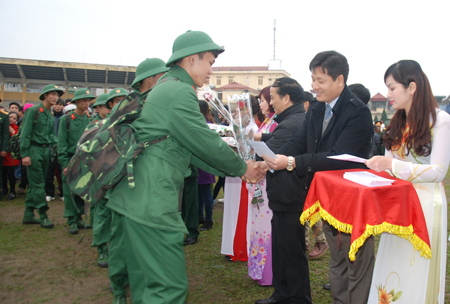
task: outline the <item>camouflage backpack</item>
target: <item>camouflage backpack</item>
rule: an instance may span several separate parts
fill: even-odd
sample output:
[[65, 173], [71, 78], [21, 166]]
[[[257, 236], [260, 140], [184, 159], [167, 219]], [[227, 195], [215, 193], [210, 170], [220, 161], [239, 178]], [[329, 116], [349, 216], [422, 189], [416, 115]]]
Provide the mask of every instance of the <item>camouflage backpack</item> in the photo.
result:
[[[93, 204], [100, 202], [104, 197], [107, 191], [113, 188], [126, 176], [128, 177], [128, 182], [130, 189], [134, 189], [134, 170], [133, 163], [140, 153], [149, 145], [165, 140], [167, 136], [155, 140], [150, 142], [137, 142], [134, 135], [135, 130], [131, 123], [139, 117], [143, 106], [140, 102], [141, 94], [137, 92], [132, 92], [119, 102], [113, 110], [110, 116], [105, 119], [89, 123], [78, 143], [77, 149], [68, 166], [66, 178], [70, 189], [75, 194], [79, 196], [84, 200]], [[165, 78], [161, 83], [167, 80], [179, 80], [175, 78], [169, 79]]]

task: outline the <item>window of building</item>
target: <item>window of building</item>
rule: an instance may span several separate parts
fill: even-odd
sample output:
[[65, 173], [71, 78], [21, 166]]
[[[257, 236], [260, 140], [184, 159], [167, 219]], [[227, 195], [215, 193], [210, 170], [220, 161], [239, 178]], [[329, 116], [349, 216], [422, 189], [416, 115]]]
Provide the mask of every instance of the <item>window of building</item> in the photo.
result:
[[221, 78], [219, 77], [217, 77], [216, 83], [217, 85], [221, 85]]
[[228, 79], [228, 84], [230, 84], [234, 82], [234, 77], [233, 76], [229, 76]]
[[258, 76], [258, 85], [263, 85], [263, 76]]

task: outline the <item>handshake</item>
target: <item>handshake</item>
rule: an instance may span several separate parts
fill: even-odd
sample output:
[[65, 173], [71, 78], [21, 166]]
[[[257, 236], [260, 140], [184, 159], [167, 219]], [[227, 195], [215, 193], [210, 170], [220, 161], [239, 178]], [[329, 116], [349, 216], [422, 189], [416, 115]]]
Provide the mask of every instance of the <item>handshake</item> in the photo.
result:
[[257, 161], [252, 160], [248, 160], [246, 161], [247, 165], [247, 170], [244, 175], [244, 176], [240, 177], [247, 183], [251, 183], [254, 184], [259, 182], [265, 177], [267, 170], [271, 169], [267, 165], [264, 161], [255, 162]]

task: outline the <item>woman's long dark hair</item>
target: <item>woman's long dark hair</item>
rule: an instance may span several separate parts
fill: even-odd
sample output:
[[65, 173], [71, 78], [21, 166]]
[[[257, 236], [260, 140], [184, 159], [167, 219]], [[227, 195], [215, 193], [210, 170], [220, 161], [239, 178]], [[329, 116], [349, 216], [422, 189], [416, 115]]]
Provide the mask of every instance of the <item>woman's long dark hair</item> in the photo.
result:
[[[428, 156], [431, 152], [431, 130], [434, 126], [436, 121], [436, 112], [437, 104], [432, 92], [428, 79], [417, 62], [412, 60], [401, 60], [388, 68], [384, 76], [384, 82], [391, 75], [397, 83], [402, 84], [404, 88], [408, 88], [411, 82], [416, 83], [416, 90], [412, 98], [411, 108], [407, 117], [405, 110], [401, 109], [397, 110], [386, 130], [386, 134], [384, 138], [384, 144], [387, 150], [391, 150], [394, 147], [401, 144], [403, 135], [402, 132], [406, 125], [409, 124], [409, 131], [406, 135], [405, 142], [408, 152], [413, 149], [415, 154], [421, 156]], [[431, 126], [430, 123], [430, 116], [431, 118]]]
[[258, 100], [257, 100], [256, 96], [250, 95], [252, 111], [254, 117], [256, 114], [256, 116], [260, 122], [263, 122], [265, 118], [264, 113], [263, 115], [259, 106]]
[[205, 100], [199, 100], [199, 105], [200, 111], [205, 118], [207, 120], [213, 123], [214, 123], [214, 118], [210, 111], [209, 106]]

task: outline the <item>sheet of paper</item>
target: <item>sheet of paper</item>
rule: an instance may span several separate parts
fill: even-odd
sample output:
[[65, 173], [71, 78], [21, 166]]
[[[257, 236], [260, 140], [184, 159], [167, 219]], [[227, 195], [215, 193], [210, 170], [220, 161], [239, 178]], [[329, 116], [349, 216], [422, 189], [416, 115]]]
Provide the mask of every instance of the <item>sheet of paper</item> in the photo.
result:
[[328, 158], [333, 159], [345, 161], [349, 161], [353, 162], [364, 163], [368, 160], [366, 159], [355, 156], [347, 154], [340, 154], [342, 155], [328, 156]]
[[254, 151], [261, 157], [263, 157], [263, 155], [273, 158], [277, 158], [277, 157], [273, 151], [267, 146], [265, 142], [256, 141], [248, 140], [249, 144], [253, 147]]
[[345, 180], [346, 179], [359, 184], [370, 187], [375, 187], [392, 185], [393, 182], [394, 184], [394, 180], [387, 179], [371, 173], [370, 172], [362, 171], [358, 171], [356, 172], [345, 172], [343, 176]]
[[[277, 158], [277, 157], [273, 151], [267, 146], [265, 142], [256, 141], [248, 140], [249, 143], [257, 154], [261, 157], [264, 155], [273, 158]], [[275, 171], [272, 169], [268, 170], [272, 173]]]

